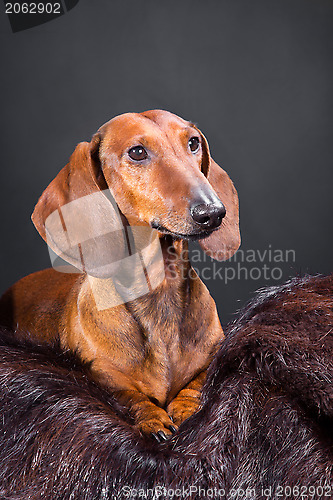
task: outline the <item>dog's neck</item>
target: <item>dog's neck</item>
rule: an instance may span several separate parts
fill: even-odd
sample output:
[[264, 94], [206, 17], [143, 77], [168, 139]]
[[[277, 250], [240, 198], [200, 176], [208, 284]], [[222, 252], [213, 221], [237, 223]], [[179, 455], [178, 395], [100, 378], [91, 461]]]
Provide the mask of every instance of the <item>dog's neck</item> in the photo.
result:
[[191, 272], [191, 265], [188, 254], [188, 241], [175, 239], [168, 235], [162, 235], [150, 246], [148, 252], [144, 250], [135, 255], [131, 256], [131, 260], [122, 262], [122, 270], [118, 277], [102, 279], [88, 276], [90, 286], [98, 310], [107, 309], [139, 299], [144, 296], [153, 298], [154, 294], [160, 290], [166, 293], [176, 294], [181, 291], [182, 297], [188, 288], [188, 284], [192, 277]]
[[175, 285], [175, 281], [176, 279], [179, 283], [185, 280], [189, 277], [191, 266], [189, 259], [188, 241], [184, 240], [176, 239], [168, 235], [163, 235], [160, 239], [161, 246], [164, 264], [165, 278], [166, 282], [170, 285]]
[[121, 271], [117, 277], [103, 279], [87, 276], [98, 310], [102, 310], [139, 299], [143, 296], [152, 297], [159, 290], [163, 290], [164, 295], [167, 291], [175, 295], [181, 290], [183, 296], [186, 292], [191, 275], [191, 266], [188, 255], [188, 241], [175, 239], [168, 235], [162, 235], [150, 245], [148, 251], [143, 250], [132, 256], [129, 261], [123, 260]]
[[[177, 280], [179, 286], [183, 281], [188, 279], [191, 273], [191, 265], [189, 259], [188, 242], [187, 240], [177, 239], [170, 234], [170, 235], [159, 233], [159, 240], [160, 246], [153, 246], [153, 251], [149, 257], [149, 261], [155, 261], [159, 258], [158, 254], [161, 249], [164, 266], [164, 273], [165, 277], [163, 281], [163, 284], [168, 286], [175, 287]], [[130, 229], [131, 225], [129, 219], [122, 213], [119, 207], [118, 207], [123, 226]], [[136, 226], [136, 221], [132, 221], [134, 226]], [[158, 274], [161, 269], [157, 269]]]

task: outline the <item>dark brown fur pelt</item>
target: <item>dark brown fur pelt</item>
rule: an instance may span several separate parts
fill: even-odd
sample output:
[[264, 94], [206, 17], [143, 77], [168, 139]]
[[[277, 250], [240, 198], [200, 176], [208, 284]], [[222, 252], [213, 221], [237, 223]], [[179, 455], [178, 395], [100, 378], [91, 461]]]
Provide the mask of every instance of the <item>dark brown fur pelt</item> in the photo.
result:
[[89, 366], [84, 366], [71, 354], [62, 352], [56, 346], [52, 349], [16, 341], [4, 332], [1, 336], [0, 365], [1, 406], [0, 423], [0, 499], [57, 499], [170, 498], [173, 490], [175, 498], [232, 498], [236, 499], [301, 498], [300, 493], [316, 492], [310, 498], [325, 498], [333, 481], [333, 276], [295, 279], [282, 286], [261, 291], [253, 302], [238, 314], [238, 318], [227, 330], [227, 336], [210, 369], [204, 390], [201, 410], [182, 425], [178, 434], [165, 445], [140, 436], [133, 428], [129, 416], [106, 391], [94, 384], [89, 376]]

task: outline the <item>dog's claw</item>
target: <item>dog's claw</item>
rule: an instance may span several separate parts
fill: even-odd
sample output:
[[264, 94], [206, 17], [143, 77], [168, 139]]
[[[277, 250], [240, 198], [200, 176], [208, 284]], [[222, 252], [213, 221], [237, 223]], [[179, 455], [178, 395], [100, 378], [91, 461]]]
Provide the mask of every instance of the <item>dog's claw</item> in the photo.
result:
[[151, 435], [159, 444], [161, 442], [159, 437], [156, 433], [152, 432]]
[[157, 436], [159, 437], [161, 441], [166, 441], [167, 439], [167, 437], [164, 432], [160, 430], [160, 431], [157, 432]]
[[173, 425], [170, 425], [169, 427], [170, 431], [174, 434], [177, 432], [177, 428]]

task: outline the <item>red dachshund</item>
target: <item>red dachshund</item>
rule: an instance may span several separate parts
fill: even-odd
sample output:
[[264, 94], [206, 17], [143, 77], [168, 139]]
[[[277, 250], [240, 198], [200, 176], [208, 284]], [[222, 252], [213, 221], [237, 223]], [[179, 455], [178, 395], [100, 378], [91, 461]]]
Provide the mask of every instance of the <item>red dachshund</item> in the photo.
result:
[[[206, 139], [196, 126], [166, 111], [153, 110], [141, 113], [128, 113], [116, 117], [101, 127], [91, 141], [78, 144], [69, 162], [44, 191], [35, 208], [32, 219], [38, 231], [54, 252], [82, 271], [78, 273], [62, 273], [51, 268], [25, 277], [11, 287], [1, 299], [2, 319], [13, 328], [28, 332], [30, 337], [51, 343], [59, 340], [64, 349], [76, 350], [82, 359], [92, 363], [91, 369], [95, 379], [108, 386], [119, 400], [129, 408], [139, 430], [145, 434], [152, 434], [160, 440], [174, 432], [179, 424], [197, 409], [206, 369], [224, 336], [218, 317], [215, 304], [206, 287], [191, 268], [188, 258], [188, 240], [198, 240], [203, 249], [215, 259], [224, 260], [233, 255], [240, 243], [237, 193], [228, 175], [212, 160]], [[78, 205], [75, 228], [89, 228], [92, 224], [99, 235], [108, 224], [108, 209], [118, 210], [120, 219], [126, 228], [140, 228], [152, 233], [148, 245], [135, 242], [141, 256], [146, 252], [149, 263], [158, 262], [153, 269], [162, 276], [158, 285], [128, 301], [111, 276], [115, 261], [122, 260], [124, 244], [121, 230], [106, 238], [100, 247], [89, 247], [89, 265], [82, 268], [82, 246], [76, 244], [76, 252], [66, 250], [61, 237], [68, 229], [62, 214], [77, 201], [91, 196], [94, 203]], [[110, 248], [120, 254], [110, 259], [105, 272], [98, 272], [98, 261], [105, 259]], [[52, 214], [62, 226], [63, 233], [52, 231]], [[97, 301], [104, 300], [113, 307], [98, 307]], [[104, 195], [109, 189], [116, 206]], [[162, 270], [157, 255], [162, 255]], [[135, 269], [132, 284], [137, 280]]]

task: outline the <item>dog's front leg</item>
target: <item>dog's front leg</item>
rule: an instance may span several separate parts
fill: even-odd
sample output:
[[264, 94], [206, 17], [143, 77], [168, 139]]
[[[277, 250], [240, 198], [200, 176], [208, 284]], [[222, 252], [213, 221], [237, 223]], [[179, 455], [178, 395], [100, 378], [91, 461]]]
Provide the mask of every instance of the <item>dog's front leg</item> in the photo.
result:
[[173, 422], [166, 411], [152, 402], [145, 394], [135, 390], [121, 390], [112, 392], [119, 402], [129, 409], [130, 412], [134, 419], [136, 428], [143, 434], [147, 435], [151, 435], [159, 441], [165, 440], [173, 434], [177, 429]]
[[201, 391], [206, 375], [206, 370], [198, 375], [181, 390], [177, 395], [169, 404], [167, 407], [167, 412], [175, 424], [178, 426], [186, 419], [198, 410], [200, 403]]

